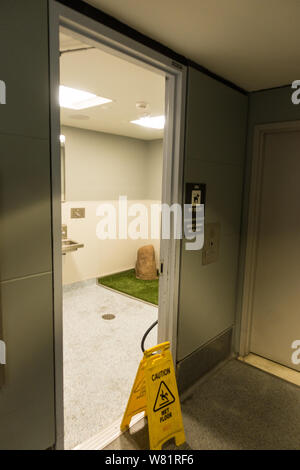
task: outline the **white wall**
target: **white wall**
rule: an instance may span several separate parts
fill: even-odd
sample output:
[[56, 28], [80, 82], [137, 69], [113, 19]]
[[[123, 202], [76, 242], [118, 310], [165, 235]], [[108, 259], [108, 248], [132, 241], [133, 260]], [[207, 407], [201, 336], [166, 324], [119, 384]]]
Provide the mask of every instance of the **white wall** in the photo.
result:
[[[163, 145], [161, 140], [148, 142], [130, 138], [67, 127], [63, 127], [62, 132], [66, 137], [66, 202], [62, 204], [62, 223], [67, 225], [69, 238], [84, 244], [84, 248], [79, 249], [63, 256], [63, 283], [67, 284], [129, 269], [134, 267], [138, 248], [146, 244], [153, 244], [155, 249], [157, 266], [159, 265], [159, 240], [151, 240], [149, 231], [149, 239], [128, 240], [98, 240], [96, 233], [96, 227], [101, 218], [96, 215], [97, 207], [102, 203], [110, 202], [117, 208], [119, 195], [126, 195], [128, 199], [128, 205], [135, 203], [144, 203], [149, 209], [150, 216], [150, 203], [159, 203], [161, 196], [162, 164], [163, 156], [162, 151]], [[85, 208], [85, 219], [71, 219], [71, 208]]]
[[163, 153], [163, 140], [156, 140], [146, 142], [147, 154], [146, 163], [148, 176], [147, 181], [148, 181], [147, 194], [147, 198], [152, 199], [161, 199], [162, 187], [162, 175]]
[[[63, 283], [68, 284], [79, 281], [98, 277], [133, 268], [135, 265], [138, 248], [146, 244], [153, 244], [155, 250], [157, 266], [159, 265], [159, 240], [146, 239], [131, 240], [133, 239], [121, 240], [101, 240], [97, 237], [96, 232], [97, 225], [101, 218], [96, 216], [96, 211], [99, 204], [110, 202], [117, 208], [118, 201], [76, 201], [74, 202], [67, 202], [62, 205], [62, 219], [64, 224], [67, 224], [68, 230], [68, 237], [76, 241], [84, 244], [84, 248], [81, 248], [74, 252], [70, 252], [63, 256]], [[71, 207], [84, 207], [86, 211], [86, 217], [83, 219], [70, 219]], [[152, 202], [158, 203], [160, 201], [139, 200], [137, 201], [129, 201], [128, 205], [135, 203], [144, 203], [148, 208]]]
[[160, 199], [161, 195], [162, 165], [162, 140], [152, 141], [147, 141], [109, 134], [68, 127], [63, 127], [62, 132], [66, 138], [65, 148], [66, 154], [66, 201], [84, 200], [88, 201], [111, 200], [118, 199], [119, 195], [127, 195], [128, 199], [136, 200], [153, 199]]

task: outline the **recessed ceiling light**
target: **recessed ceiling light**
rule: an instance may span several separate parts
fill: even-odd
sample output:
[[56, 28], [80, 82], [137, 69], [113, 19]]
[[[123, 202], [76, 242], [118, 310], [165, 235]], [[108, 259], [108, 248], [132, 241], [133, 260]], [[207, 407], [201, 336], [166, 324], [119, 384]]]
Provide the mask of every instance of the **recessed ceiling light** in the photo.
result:
[[112, 101], [112, 100], [98, 96], [89, 92], [84, 91], [80, 90], [60, 85], [60, 94], [59, 98], [61, 107], [76, 110], [80, 110], [101, 105]]
[[155, 129], [164, 129], [165, 121], [165, 116], [161, 115], [163, 116], [153, 116], [155, 117], [148, 116], [142, 117], [137, 120], [131, 121], [131, 123], [150, 128]]

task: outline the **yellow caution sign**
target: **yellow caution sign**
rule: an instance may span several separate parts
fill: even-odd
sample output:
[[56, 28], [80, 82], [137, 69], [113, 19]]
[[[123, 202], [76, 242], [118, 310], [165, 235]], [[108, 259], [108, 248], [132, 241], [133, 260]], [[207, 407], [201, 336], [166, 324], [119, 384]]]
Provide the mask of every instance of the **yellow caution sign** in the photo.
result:
[[160, 450], [163, 444], [174, 437], [177, 446], [183, 444], [185, 440], [179, 397], [169, 342], [165, 342], [145, 351], [144, 356], [140, 363], [123, 419], [121, 425], [121, 431], [127, 430], [133, 416], [143, 411], [148, 418], [148, 422], [150, 449], [155, 450]]

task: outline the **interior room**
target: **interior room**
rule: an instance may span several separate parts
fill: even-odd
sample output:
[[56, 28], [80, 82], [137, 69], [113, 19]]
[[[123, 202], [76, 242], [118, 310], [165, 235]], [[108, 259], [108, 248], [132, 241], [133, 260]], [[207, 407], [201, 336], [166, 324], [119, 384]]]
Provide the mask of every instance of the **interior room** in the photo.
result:
[[[158, 420], [163, 436], [158, 446], [177, 452], [162, 454], [163, 458], [186, 455], [198, 466], [197, 450], [300, 450], [300, 219], [299, 215], [300, 187], [300, 95], [299, 0], [152, 0], [0, 0], [0, 450], [110, 450], [110, 455], [140, 456], [135, 450], [144, 450], [148, 464], [153, 455], [150, 416]], [[104, 207], [118, 215], [121, 201], [147, 209], [159, 203], [184, 208], [195, 185], [202, 189], [204, 212], [203, 247], [189, 251], [186, 237], [129, 237], [103, 236]], [[158, 406], [166, 398], [167, 368], [160, 369], [148, 394], [145, 375], [141, 381], [141, 407], [134, 409], [128, 427], [120, 426], [139, 362], [145, 364], [140, 341], [148, 328], [158, 322], [146, 339], [145, 348], [165, 342], [174, 367], [171, 401]], [[152, 279], [137, 278], [146, 249], [150, 245]], [[174, 428], [167, 428], [165, 418], [181, 417], [180, 431], [182, 439], [177, 446]], [[161, 358], [160, 351], [148, 351], [147, 364]], [[97, 452], [97, 460], [105, 465], [106, 452]]]
[[[101, 219], [98, 208], [105, 204], [111, 204], [118, 214], [119, 197], [126, 197], [128, 206], [135, 204], [142, 205], [149, 211], [152, 204], [160, 205], [162, 189], [163, 147], [163, 124], [156, 128], [145, 127], [131, 122], [151, 116], [164, 116], [165, 80], [163, 76], [85, 44], [65, 32], [60, 32], [61, 167], [62, 171], [62, 245], [64, 390], [65, 448], [71, 449], [97, 434], [120, 418], [125, 407], [139, 362], [141, 340], [144, 333], [158, 318], [158, 272], [160, 256], [160, 238], [151, 239], [149, 226], [149, 238], [100, 239], [97, 234], [97, 225]], [[155, 259], [155, 277], [151, 280], [137, 279], [136, 267], [138, 250], [149, 245], [153, 247]], [[70, 96], [70, 89], [88, 92], [107, 99], [104, 104], [76, 103], [76, 96]], [[146, 347], [156, 345], [157, 331], [155, 327], [148, 337]]]

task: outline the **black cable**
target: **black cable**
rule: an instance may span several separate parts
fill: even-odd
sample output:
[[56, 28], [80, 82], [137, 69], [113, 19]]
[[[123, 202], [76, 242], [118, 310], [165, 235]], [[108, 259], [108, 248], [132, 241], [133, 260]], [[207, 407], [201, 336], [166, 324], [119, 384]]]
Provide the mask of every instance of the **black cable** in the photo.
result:
[[141, 343], [141, 348], [143, 353], [145, 351], [144, 346], [145, 341], [148, 335], [153, 328], [158, 324], [158, 320], [156, 320], [147, 330], [143, 336]]

